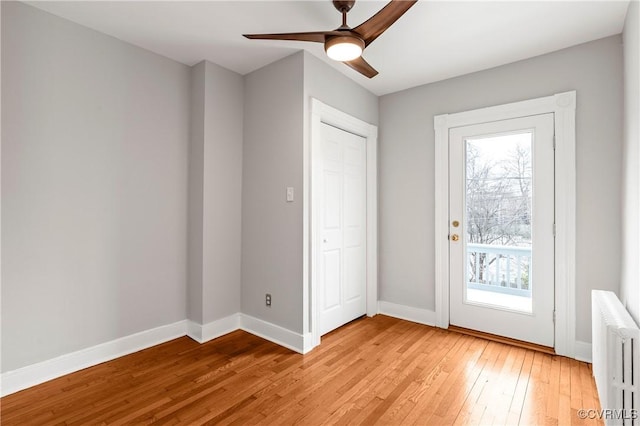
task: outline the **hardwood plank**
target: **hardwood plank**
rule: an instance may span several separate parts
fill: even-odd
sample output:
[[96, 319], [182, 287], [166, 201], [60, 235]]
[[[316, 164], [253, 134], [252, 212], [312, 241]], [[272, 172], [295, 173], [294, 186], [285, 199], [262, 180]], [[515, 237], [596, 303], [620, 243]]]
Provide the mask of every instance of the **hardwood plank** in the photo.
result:
[[[455, 337], [455, 335], [451, 335], [452, 340], [448, 345], [444, 347], [445, 352], [430, 370], [424, 371], [424, 390], [417, 395], [416, 406], [405, 419], [406, 423], [413, 424], [417, 423], [424, 424], [434, 415], [435, 411], [442, 402], [447, 390], [449, 389], [449, 385], [448, 381], [456, 377], [459, 368], [464, 365], [464, 361], [460, 361], [460, 355], [464, 353], [471, 342], [469, 338], [462, 336]], [[447, 351], [447, 346], [451, 347]]]
[[[459, 410], [453, 423], [457, 425], [472, 424], [472, 414], [474, 413], [477, 401], [487, 381], [485, 368], [487, 368], [488, 364], [494, 360], [494, 350], [499, 347], [495, 345], [490, 345], [486, 342], [481, 356], [476, 364], [470, 377], [470, 382], [471, 386], [466, 393], [463, 403]], [[480, 411], [480, 416], [483, 414]]]
[[460, 356], [452, 359], [451, 361], [455, 367], [448, 376], [449, 388], [447, 391], [442, 393], [442, 397], [434, 399], [433, 406], [437, 404], [430, 417], [425, 418], [428, 424], [452, 424], [457, 416], [466, 398], [466, 395], [472, 386], [470, 382], [474, 383], [478, 373], [474, 369], [486, 346], [485, 342], [475, 338], [469, 341], [470, 344], [464, 352], [459, 353]]
[[531, 376], [528, 384], [526, 397], [521, 416], [521, 423], [528, 424], [537, 425], [545, 423], [547, 398], [546, 387], [543, 363], [545, 356], [540, 353], [535, 353], [531, 372]]
[[[436, 360], [441, 358], [444, 354], [444, 350], [449, 347], [447, 338], [449, 334], [442, 332], [436, 332], [435, 328], [432, 337], [427, 340], [422, 342], [421, 347], [422, 354], [416, 357], [416, 367], [421, 370], [420, 374], [406, 388], [399, 399], [398, 403], [392, 405], [378, 421], [380, 424], [401, 424], [411, 411], [415, 410], [421, 398], [420, 396], [426, 388], [427, 378], [425, 366], [431, 364]], [[428, 348], [425, 343], [429, 342]]]
[[511, 349], [508, 345], [503, 344], [499, 344], [500, 350], [494, 364], [489, 367], [489, 376], [485, 385], [478, 399], [476, 406], [477, 406], [476, 415], [482, 414], [479, 418], [478, 424], [494, 424], [500, 405], [495, 403], [496, 398], [499, 391], [500, 383], [499, 379], [503, 371], [508, 360], [508, 356]]
[[559, 380], [560, 384], [559, 389], [560, 395], [559, 393], [558, 416], [559, 424], [564, 425], [570, 425], [577, 414], [571, 411], [571, 391], [570, 368], [570, 360], [567, 358], [560, 358], [560, 376]]
[[546, 418], [551, 420], [558, 425], [559, 419], [558, 411], [559, 413], [560, 389], [560, 362], [559, 357], [552, 357], [550, 361], [549, 374], [549, 385], [546, 404]]
[[584, 363], [530, 349], [378, 315], [355, 321], [323, 337], [321, 345], [303, 356], [242, 331], [237, 331], [201, 345], [185, 337], [62, 377], [0, 399], [0, 413], [3, 425], [176, 424], [268, 425], [273, 424], [373, 424], [390, 425], [413, 424], [463, 425], [472, 424], [603, 424], [600, 420], [577, 418], [577, 409], [598, 409], [599, 405], [590, 367]]
[[524, 359], [520, 371], [509, 410], [509, 413], [507, 417], [507, 424], [518, 424], [520, 421], [522, 410], [524, 405], [526, 392], [531, 373], [532, 366], [535, 353], [532, 351], [526, 351]]
[[517, 387], [520, 372], [522, 368], [524, 361], [525, 350], [519, 347], [511, 347], [504, 366], [498, 379], [498, 386], [495, 387], [496, 394], [492, 404], [494, 406], [493, 410], [495, 414], [495, 423], [503, 425], [507, 424], [507, 420], [509, 416], [511, 406]]

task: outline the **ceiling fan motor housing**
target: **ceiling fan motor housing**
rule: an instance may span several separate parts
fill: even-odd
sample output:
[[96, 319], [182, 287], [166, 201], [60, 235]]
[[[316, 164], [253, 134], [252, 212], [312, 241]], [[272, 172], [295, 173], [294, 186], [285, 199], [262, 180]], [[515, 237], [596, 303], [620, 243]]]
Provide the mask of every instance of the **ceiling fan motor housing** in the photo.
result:
[[[351, 34], [329, 37], [324, 44], [325, 51], [329, 57], [335, 60], [342, 61], [347, 61], [352, 60], [360, 56], [365, 46], [365, 42], [361, 38]], [[332, 50], [339, 50], [342, 52], [337, 54], [330, 52]]]

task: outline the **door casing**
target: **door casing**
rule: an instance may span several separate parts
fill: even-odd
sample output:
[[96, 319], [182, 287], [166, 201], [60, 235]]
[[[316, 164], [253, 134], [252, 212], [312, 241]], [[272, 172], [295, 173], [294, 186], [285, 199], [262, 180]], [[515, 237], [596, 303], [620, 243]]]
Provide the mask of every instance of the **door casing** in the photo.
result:
[[436, 204], [435, 217], [435, 297], [436, 327], [449, 328], [449, 205], [448, 201], [449, 188], [449, 129], [457, 127], [534, 115], [550, 113], [554, 113], [555, 147], [555, 224], [556, 229], [555, 250], [555, 298], [556, 302], [555, 321], [555, 350], [557, 354], [575, 358], [575, 286], [576, 264], [575, 258], [576, 248], [576, 179], [575, 146], [575, 121], [576, 91], [571, 91], [535, 99], [458, 113], [434, 116], [435, 142], [435, 200], [447, 200]]
[[320, 344], [320, 331], [318, 325], [318, 318], [317, 295], [319, 283], [317, 275], [318, 238], [317, 217], [320, 212], [318, 208], [321, 196], [320, 192], [316, 187], [321, 171], [318, 161], [321, 157], [321, 122], [363, 137], [366, 141], [366, 264], [366, 315], [371, 316], [378, 314], [377, 279], [377, 136], [378, 131], [377, 126], [365, 122], [311, 97], [310, 138], [309, 146], [305, 145], [304, 154], [303, 187], [304, 185], [303, 206], [303, 314], [304, 341], [303, 354]]

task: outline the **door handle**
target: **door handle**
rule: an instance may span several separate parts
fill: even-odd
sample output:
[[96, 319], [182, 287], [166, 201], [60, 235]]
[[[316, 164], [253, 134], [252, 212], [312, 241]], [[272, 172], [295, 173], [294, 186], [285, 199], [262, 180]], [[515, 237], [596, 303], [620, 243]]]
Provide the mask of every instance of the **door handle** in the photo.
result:
[[459, 236], [458, 234], [455, 234], [451, 235], [451, 240], [453, 241], [457, 241], [459, 240]]

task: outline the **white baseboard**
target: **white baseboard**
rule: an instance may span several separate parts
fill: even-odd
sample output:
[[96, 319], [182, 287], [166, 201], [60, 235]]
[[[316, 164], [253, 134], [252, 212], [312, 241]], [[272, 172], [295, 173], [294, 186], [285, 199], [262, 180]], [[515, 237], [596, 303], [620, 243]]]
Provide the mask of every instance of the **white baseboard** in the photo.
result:
[[202, 325], [189, 320], [185, 320], [141, 332], [35, 364], [0, 374], [0, 395], [5, 396], [36, 385], [71, 373], [181, 337], [186, 335], [199, 343], [203, 343], [240, 329], [302, 354], [312, 349], [311, 340], [311, 334], [303, 335], [265, 321], [241, 313], [237, 313], [227, 317]]
[[317, 346], [314, 342], [312, 333], [305, 333], [303, 336], [303, 348], [302, 354], [305, 354], [309, 352]]
[[384, 301], [379, 301], [379, 313], [397, 318], [435, 327], [436, 319], [435, 311], [407, 306]]
[[191, 320], [186, 320], [187, 323], [186, 328], [186, 336], [199, 343], [203, 343], [202, 337], [203, 333], [202, 329], [203, 327], [202, 325], [195, 322]]
[[245, 331], [302, 354], [306, 353], [304, 349], [310, 350], [308, 344], [311, 340], [311, 336], [306, 336], [274, 324], [256, 318], [245, 314], [241, 314], [240, 328]]
[[576, 341], [574, 346], [575, 352], [575, 359], [579, 361], [583, 361], [588, 363], [592, 363], [592, 344], [590, 343], [580, 341]]
[[64, 355], [45, 361], [14, 370], [3, 373], [0, 377], [0, 395], [5, 396], [64, 375], [151, 347], [185, 335], [187, 330], [187, 321], [183, 320], [178, 322], [137, 333], [118, 339]]
[[[260, 319], [245, 314], [237, 313], [227, 317], [202, 325], [186, 320], [144, 331], [45, 361], [1, 374], [0, 379], [0, 395], [5, 396], [67, 374], [154, 346], [186, 335], [200, 343], [203, 343], [231, 332], [240, 329], [302, 354], [309, 352], [314, 347], [311, 333], [300, 334]], [[380, 301], [378, 313], [422, 324], [434, 326], [436, 317], [433, 311]], [[577, 341], [575, 345], [575, 359], [591, 363], [591, 343]]]
[[187, 327], [187, 336], [200, 343], [204, 343], [211, 340], [229, 333], [236, 330], [240, 329], [241, 314], [236, 313], [229, 316], [201, 325], [189, 320]]

